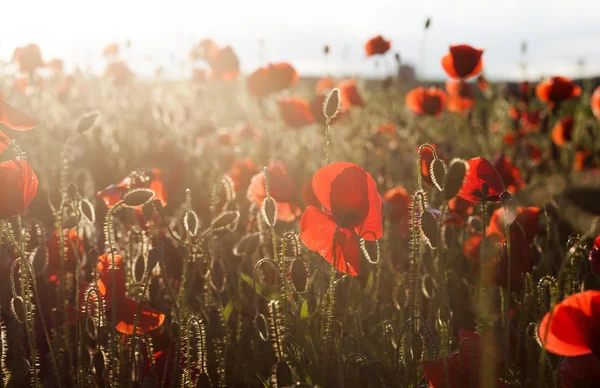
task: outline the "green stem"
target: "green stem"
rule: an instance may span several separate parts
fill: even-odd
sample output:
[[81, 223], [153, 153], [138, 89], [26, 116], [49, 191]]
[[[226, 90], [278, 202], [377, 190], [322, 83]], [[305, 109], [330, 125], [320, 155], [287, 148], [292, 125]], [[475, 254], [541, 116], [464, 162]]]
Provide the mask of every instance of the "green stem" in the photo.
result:
[[505, 313], [504, 322], [505, 366], [505, 370], [504, 377], [507, 378], [509, 370], [509, 347], [510, 343], [509, 338], [509, 309], [511, 294], [510, 287], [511, 289], [511, 244], [510, 227], [508, 221], [508, 207], [503, 204], [504, 212], [504, 225], [506, 238], [507, 250], [507, 257], [508, 261], [507, 266], [507, 281], [505, 301], [504, 312]]

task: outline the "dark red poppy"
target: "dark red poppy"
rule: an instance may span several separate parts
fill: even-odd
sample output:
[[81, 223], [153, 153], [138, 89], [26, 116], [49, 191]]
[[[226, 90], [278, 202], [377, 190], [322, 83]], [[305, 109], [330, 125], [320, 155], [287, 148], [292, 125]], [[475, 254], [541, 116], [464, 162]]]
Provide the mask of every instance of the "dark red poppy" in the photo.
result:
[[131, 81], [134, 75], [128, 66], [124, 61], [113, 61], [108, 64], [106, 68], [106, 74], [113, 82], [117, 86], [123, 86]]
[[598, 86], [593, 93], [591, 99], [591, 108], [593, 113], [596, 117], [600, 119], [600, 86]]
[[525, 145], [525, 149], [526, 155], [527, 155], [529, 156], [529, 160], [535, 164], [539, 163], [541, 161], [542, 157], [542, 152], [540, 148], [538, 146], [531, 142], [527, 142]]
[[211, 78], [227, 81], [231, 81], [237, 78], [240, 69], [240, 65], [238, 57], [230, 46], [224, 47], [226, 48], [219, 49], [208, 58], [208, 62], [211, 68]]
[[143, 188], [152, 190], [155, 194], [154, 199], [161, 200], [163, 207], [167, 205], [167, 197], [162, 178], [162, 171], [159, 169], [141, 168], [133, 171], [119, 183], [110, 185], [101, 191], [97, 193], [97, 196], [102, 199], [109, 208], [113, 207], [116, 203], [124, 198], [124, 197], [130, 190]]
[[[105, 302], [109, 322], [112, 314], [111, 310], [115, 300], [116, 330], [124, 334], [133, 334], [134, 319], [139, 305], [137, 301], [126, 296], [125, 272], [121, 255], [114, 255], [114, 266], [111, 255], [104, 255], [99, 256], [97, 267], [99, 275], [98, 284], [98, 289]], [[147, 333], [159, 327], [164, 323], [165, 315], [145, 305], [141, 305], [140, 310], [140, 314], [138, 317], [137, 334], [142, 334]], [[112, 282], [113, 272], [115, 277], [114, 288]]]
[[366, 43], [365, 47], [365, 51], [368, 56], [378, 55], [382, 55], [386, 53], [391, 47], [391, 42], [386, 40], [380, 35], [372, 38]]
[[309, 206], [313, 206], [317, 208], [321, 208], [321, 204], [315, 194], [312, 185], [312, 179], [308, 179], [310, 180], [305, 181], [302, 187], [302, 197], [305, 207]]
[[[420, 166], [421, 176], [424, 182], [430, 185], [433, 185], [433, 183], [430, 172], [431, 163], [433, 162], [434, 158], [433, 151], [428, 147], [423, 147], [420, 152]], [[440, 157], [438, 149], [436, 145], [430, 144], [432, 148], [434, 148], [439, 157]]]
[[446, 105], [447, 97], [446, 93], [440, 89], [431, 87], [427, 89], [423, 87], [419, 87], [412, 90], [406, 95], [406, 104], [410, 110], [419, 115], [429, 115], [439, 117], [442, 113]]
[[[270, 195], [277, 202], [277, 220], [284, 222], [292, 222], [302, 213], [296, 201], [297, 191], [296, 183], [289, 174], [286, 165], [279, 161], [271, 161], [267, 168]], [[260, 207], [266, 197], [265, 184], [265, 173], [262, 171], [252, 177], [247, 193], [248, 199]]]
[[593, 167], [593, 154], [590, 150], [584, 149], [576, 151], [575, 156], [573, 163], [573, 171], [580, 171], [588, 169]]
[[481, 233], [472, 233], [463, 245], [463, 253], [465, 257], [478, 266], [480, 261], [480, 252], [482, 240], [482, 236]]
[[262, 67], [257, 70], [247, 78], [247, 87], [250, 93], [255, 97], [261, 99], [269, 95], [291, 87], [298, 81], [298, 72], [288, 63], [283, 62], [281, 63], [269, 64], [268, 66]]
[[448, 54], [441, 59], [442, 66], [447, 74], [452, 78], [457, 79], [467, 79], [480, 73], [483, 66], [482, 58], [483, 50], [476, 49], [468, 45], [456, 45], [454, 46], [450, 46], [450, 50]]
[[589, 260], [591, 268], [592, 271], [597, 274], [600, 275], [600, 236], [599, 236], [594, 240], [594, 244], [589, 254]]
[[253, 176], [260, 172], [255, 163], [250, 159], [244, 159], [242, 160], [237, 160], [233, 165], [227, 174], [230, 179], [232, 180], [235, 192], [238, 193], [242, 193], [247, 190]]
[[456, 213], [464, 217], [473, 213], [473, 204], [469, 201], [457, 196], [448, 202], [448, 209], [452, 212]]
[[364, 102], [358, 90], [357, 86], [356, 81], [352, 80], [347, 80], [338, 84], [337, 87], [340, 92], [340, 98], [341, 104], [343, 108], [349, 109], [355, 106], [364, 107]]
[[406, 222], [408, 228], [408, 216], [410, 215], [410, 211], [412, 200], [411, 196], [405, 188], [401, 186], [397, 186], [388, 190], [384, 193], [383, 200], [389, 210], [388, 214], [392, 222]]
[[[73, 229], [64, 229], [62, 232], [63, 242], [66, 254], [64, 258], [64, 268], [66, 272], [73, 273], [76, 269], [77, 257], [81, 258], [83, 254], [83, 238]], [[58, 282], [61, 271], [61, 251], [58, 230], [55, 230], [46, 245], [48, 261], [47, 264], [47, 272], [49, 281], [53, 283]]]
[[600, 343], [597, 339], [600, 334], [600, 291], [589, 290], [584, 292], [577, 293], [569, 296], [555, 306], [553, 311], [546, 313], [539, 326], [538, 334], [547, 351], [562, 356], [581, 356], [593, 353], [597, 358], [600, 354]]
[[525, 111], [521, 113], [521, 123], [524, 129], [532, 131], [538, 129], [541, 123], [541, 112], [538, 108], [537, 110]]
[[113, 57], [117, 55], [119, 53], [120, 47], [118, 43], [113, 43], [104, 47], [103, 52], [103, 56], [106, 57]]
[[317, 252], [340, 272], [355, 276], [360, 273], [360, 249], [359, 242], [360, 238], [371, 241], [379, 239], [383, 235], [382, 216], [382, 202], [377, 189], [377, 185], [373, 178], [358, 165], [345, 162], [334, 162], [318, 170], [313, 177], [312, 184], [315, 195], [322, 205], [321, 209], [309, 205], [304, 212], [300, 222], [301, 232], [300, 237], [304, 244], [311, 250]]
[[[514, 217], [513, 223], [518, 223], [524, 231], [527, 242], [531, 244], [533, 241], [537, 232], [540, 213], [540, 208], [532, 206], [530, 207], [517, 207]], [[504, 208], [502, 207], [495, 210], [490, 218], [490, 223], [487, 231], [487, 235], [496, 234], [505, 239], [504, 212]]]
[[398, 128], [396, 124], [389, 122], [391, 123], [385, 123], [378, 126], [376, 133], [379, 134], [392, 134], [396, 133], [397, 129]]
[[519, 90], [519, 97], [524, 104], [527, 104], [529, 100], [531, 95], [531, 91], [530, 84], [528, 81], [522, 81], [524, 82], [520, 82], [518, 86]]
[[459, 197], [474, 203], [482, 201], [499, 201], [500, 195], [505, 189], [502, 178], [498, 172], [489, 161], [481, 157], [476, 157], [468, 161], [468, 167], [464, 182], [458, 194]]
[[485, 92], [484, 93], [488, 90], [489, 86], [487, 79], [485, 78], [483, 74], [480, 74], [477, 78], [476, 83], [477, 81], [477, 85], [481, 92]]
[[510, 159], [503, 153], [499, 153], [495, 158], [494, 163], [494, 167], [501, 177], [504, 183], [506, 190], [512, 193], [514, 193], [522, 189], [525, 185], [525, 183], [521, 177], [519, 169], [513, 165]]
[[581, 94], [581, 88], [566, 77], [562, 77], [554, 77], [541, 81], [536, 88], [536, 93], [539, 99], [547, 103], [551, 106], [553, 106], [558, 103], [577, 97]]
[[56, 58], [51, 60], [46, 64], [54, 73], [59, 74], [63, 73], [64, 65], [64, 63], [62, 59], [61, 59]]
[[475, 105], [475, 96], [472, 87], [467, 83], [462, 80], [457, 81], [451, 80], [446, 81], [446, 88], [449, 98], [447, 104], [448, 111], [463, 114], [472, 109]]
[[[493, 366], [497, 377], [502, 367], [502, 361], [498, 354], [499, 353], [492, 341], [483, 341], [479, 334], [461, 329], [459, 331], [459, 344], [468, 339], [472, 347], [466, 342], [462, 347], [462, 351], [456, 351], [447, 357], [447, 370], [449, 382], [447, 381], [443, 360], [425, 360], [422, 362], [423, 366], [423, 370], [430, 387], [437, 388], [457, 388], [473, 386], [478, 388], [482, 388], [482, 369], [485, 359], [489, 360], [488, 364]], [[497, 380], [494, 388], [508, 388], [507, 384]], [[491, 348], [485, 348], [484, 343]]]
[[315, 119], [310, 109], [310, 104], [305, 99], [297, 97], [282, 97], [277, 100], [281, 117], [287, 126], [293, 128], [300, 128], [313, 123]]
[[4, 220], [14, 216], [21, 215], [26, 211], [37, 192], [38, 184], [38, 179], [33, 170], [26, 160], [11, 160], [0, 163], [0, 220]]
[[0, 93], [0, 123], [11, 129], [16, 130], [23, 131], [30, 130], [35, 127], [39, 122], [21, 111], [16, 109], [6, 102], [1, 92]]
[[323, 77], [317, 81], [315, 88], [317, 94], [324, 94], [328, 92], [335, 87], [335, 82], [329, 77]]
[[[531, 249], [525, 232], [519, 223], [512, 223], [510, 227], [510, 260], [511, 266], [510, 271], [511, 275], [510, 284], [510, 290], [513, 292], [520, 292], [525, 274], [531, 272], [535, 264], [535, 258]], [[495, 268], [493, 272], [494, 283], [502, 287], [506, 288], [508, 284], [508, 265], [509, 259], [506, 236], [500, 245], [497, 254], [493, 261]]]
[[32, 73], [38, 68], [44, 66], [44, 61], [42, 60], [42, 56], [41, 51], [38, 45], [34, 44], [29, 44], [29, 45], [15, 49], [13, 56], [13, 61], [16, 61], [19, 65], [19, 71], [28, 73]]
[[558, 121], [553, 129], [552, 134], [552, 139], [555, 145], [559, 146], [563, 146], [570, 142], [572, 139], [574, 123], [574, 120], [572, 116], [565, 116]]

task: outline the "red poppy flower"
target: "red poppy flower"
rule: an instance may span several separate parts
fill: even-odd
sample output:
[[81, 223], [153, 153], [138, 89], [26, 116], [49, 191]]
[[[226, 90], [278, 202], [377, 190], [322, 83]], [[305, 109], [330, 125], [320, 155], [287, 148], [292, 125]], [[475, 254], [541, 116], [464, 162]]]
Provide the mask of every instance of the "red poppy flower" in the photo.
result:
[[460, 81], [448, 80], [446, 83], [446, 89], [449, 97], [447, 105], [448, 111], [463, 114], [474, 107], [475, 103], [475, 98], [473, 90], [469, 84], [461, 80]]
[[538, 108], [538, 110], [526, 111], [522, 112], [521, 117], [521, 123], [524, 129], [532, 131], [532, 130], [536, 130], [539, 128], [541, 121], [541, 112]]
[[[513, 292], [519, 292], [522, 286], [524, 275], [532, 270], [535, 264], [535, 259], [526, 235], [523, 229], [519, 223], [513, 223], [510, 227], [510, 255], [511, 269], [510, 290]], [[508, 284], [508, 259], [507, 239], [504, 238], [496, 256], [493, 261], [495, 268], [493, 272], [494, 279], [494, 283], [502, 287], [506, 288]]]
[[518, 87], [519, 87], [520, 98], [523, 103], [527, 104], [531, 95], [530, 84], [528, 81], [524, 81], [519, 83]]
[[233, 182], [235, 193], [241, 193], [247, 190], [253, 176], [257, 174], [259, 170], [251, 159], [245, 159], [241, 160], [237, 160], [233, 165], [227, 174]]
[[340, 272], [355, 276], [360, 273], [360, 251], [359, 242], [360, 238], [371, 241], [379, 239], [383, 235], [382, 216], [382, 202], [377, 190], [377, 185], [371, 176], [356, 164], [344, 162], [334, 162], [317, 171], [313, 177], [312, 184], [315, 195], [322, 205], [322, 210], [313, 206], [308, 206], [304, 212], [300, 222], [301, 232], [300, 237], [304, 244], [311, 250], [317, 252]]
[[309, 103], [304, 99], [297, 97], [284, 97], [277, 100], [281, 116], [286, 125], [292, 128], [301, 128], [314, 122], [315, 118], [311, 112]]
[[125, 62], [121, 61], [113, 61], [108, 64], [105, 71], [107, 76], [112, 79], [113, 83], [117, 86], [122, 86], [126, 84], [133, 78], [133, 74], [128, 66]]
[[473, 213], [473, 206], [471, 202], [462, 198], [457, 196], [448, 202], [448, 207], [449, 211], [456, 213], [464, 217]]
[[317, 208], [321, 208], [321, 204], [315, 194], [312, 185], [312, 179], [308, 179], [310, 180], [305, 181], [302, 187], [302, 197], [305, 207], [312, 206]]
[[364, 102], [357, 88], [356, 81], [352, 80], [348, 80], [340, 83], [337, 86], [340, 92], [340, 99], [342, 107], [348, 109], [352, 108], [354, 106], [364, 107]]
[[406, 95], [406, 105], [415, 113], [421, 115], [429, 115], [439, 117], [442, 113], [445, 107], [447, 99], [446, 93], [441, 89], [430, 87], [432, 88], [427, 89], [423, 87], [419, 87], [412, 90]]
[[335, 87], [335, 84], [333, 80], [329, 77], [324, 77], [320, 79], [319, 79], [316, 85], [315, 89], [317, 94], [324, 94], [326, 93]]
[[589, 150], [585, 149], [583, 150], [578, 150], [575, 154], [573, 165], [573, 171], [580, 171], [588, 169], [593, 167], [593, 153]]
[[379, 125], [377, 129], [377, 134], [388, 134], [386, 133], [392, 134], [396, 133], [397, 127], [397, 125], [393, 123], [385, 123], [380, 125]]
[[240, 64], [237, 56], [231, 47], [228, 46], [224, 48], [219, 49], [208, 58], [208, 62], [211, 68], [212, 74], [212, 78], [227, 81], [232, 81], [238, 77]]
[[[502, 367], [502, 360], [498, 355], [498, 351], [493, 347], [492, 349], [484, 348], [484, 343], [494, 345], [489, 341], [483, 342], [479, 334], [461, 329], [459, 331], [459, 344], [462, 344], [463, 340], [468, 339], [472, 345], [472, 349], [467, 342], [462, 348], [462, 352], [457, 351], [448, 356], [447, 362], [448, 382], [446, 379], [446, 374], [443, 360], [423, 360], [423, 370], [430, 387], [437, 388], [457, 388], [473, 386], [481, 388], [481, 373], [483, 373], [484, 358], [489, 360], [489, 364], [493, 365], [497, 376]], [[509, 387], [498, 379], [494, 387], [499, 388]]]
[[508, 113], [509, 117], [513, 120], [519, 120], [521, 115], [519, 110], [518, 109], [517, 107], [511, 106], [508, 111]]
[[597, 339], [599, 334], [600, 324], [600, 291], [590, 290], [578, 293], [569, 296], [555, 306], [552, 312], [546, 314], [539, 325], [538, 334], [547, 351], [562, 356], [580, 356], [588, 354], [600, 355], [600, 343]]
[[529, 156], [529, 160], [535, 164], [539, 163], [541, 161], [542, 155], [541, 149], [531, 142], [527, 142], [525, 145], [526, 154]]
[[589, 260], [591, 268], [592, 271], [597, 274], [600, 275], [600, 236], [599, 236], [594, 240], [594, 244], [592, 249], [589, 254]]
[[63, 73], [64, 65], [64, 64], [63, 60], [56, 58], [51, 60], [46, 64], [54, 73], [60, 74]]
[[519, 169], [514, 166], [509, 158], [503, 153], [499, 153], [496, 157], [494, 161], [494, 167], [501, 177], [503, 181], [507, 191], [514, 193], [522, 189], [525, 185], [525, 184], [521, 177]]
[[[277, 203], [277, 220], [284, 222], [292, 222], [302, 213], [296, 202], [297, 189], [294, 180], [288, 173], [286, 166], [281, 161], [271, 161], [267, 168], [270, 195]], [[247, 193], [248, 199], [260, 207], [266, 197], [264, 170], [252, 177]]]
[[591, 105], [592, 111], [595, 116], [600, 119], [600, 86], [598, 86], [593, 93], [591, 99]]
[[[65, 249], [66, 255], [64, 259], [64, 267], [67, 272], [72, 273], [76, 270], [77, 257], [81, 258], [83, 254], [83, 238], [73, 229], [64, 229], [62, 232], [63, 238], [63, 242]], [[61, 254], [58, 230], [55, 230], [46, 245], [48, 258], [47, 267], [48, 278], [50, 282], [54, 283], [58, 281], [61, 270]]]
[[255, 97], [260, 99], [264, 98], [270, 94], [292, 87], [298, 80], [298, 74], [294, 68], [288, 63], [278, 63], [274, 64], [270, 64], [265, 67], [261, 67], [248, 77], [246, 81], [249, 92]]
[[104, 47], [103, 52], [103, 56], [106, 57], [111, 57], [116, 56], [119, 52], [120, 48], [118, 43], [113, 43]]
[[380, 35], [372, 38], [365, 44], [365, 49], [367, 56], [382, 55], [386, 53], [391, 47], [391, 42], [386, 40]]
[[[98, 284], [98, 288], [100, 295], [104, 298], [107, 310], [107, 316], [109, 320], [112, 315], [111, 310], [115, 299], [116, 312], [116, 330], [124, 334], [133, 334], [134, 319], [139, 305], [137, 301], [126, 296], [125, 272], [121, 255], [115, 255], [114, 260], [114, 267], [111, 255], [105, 255], [99, 256], [97, 267], [99, 275]], [[165, 320], [165, 315], [145, 305], [141, 305], [140, 310], [140, 314], [138, 317], [137, 334], [142, 334], [153, 330], [161, 326]], [[112, 282], [113, 272], [115, 280], [114, 287]]]
[[480, 256], [480, 252], [482, 240], [482, 235], [479, 233], [472, 233], [463, 245], [463, 252], [464, 256], [475, 264], [479, 266]]
[[112, 207], [126, 195], [130, 190], [143, 188], [152, 190], [155, 194], [154, 199], [161, 200], [163, 207], [167, 205], [167, 197], [162, 178], [162, 173], [160, 169], [155, 169], [143, 168], [135, 170], [126, 177], [119, 183], [110, 185], [103, 190], [97, 193], [97, 196], [102, 199], [109, 209]]
[[21, 215], [26, 211], [37, 192], [38, 184], [38, 179], [30, 165], [24, 160], [12, 160], [0, 163], [0, 220], [8, 219], [14, 216]]
[[485, 78], [483, 74], [480, 74], [477, 78], [476, 83], [477, 81], [477, 85], [480, 90], [485, 93], [488, 90], [489, 86], [487, 79]]
[[13, 61], [18, 62], [20, 72], [32, 73], [38, 68], [44, 66], [44, 62], [42, 59], [41, 51], [38, 45], [34, 44], [30, 44], [26, 46], [18, 48], [14, 51], [13, 57]]
[[502, 178], [491, 163], [487, 160], [481, 157], [476, 157], [468, 161], [468, 167], [464, 182], [458, 194], [459, 197], [474, 203], [482, 201], [499, 201], [500, 195], [505, 189]]
[[[527, 242], [531, 244], [533, 241], [537, 232], [540, 212], [540, 208], [531, 206], [532, 207], [517, 207], [515, 217], [512, 223], [518, 223], [524, 231]], [[503, 238], [505, 237], [504, 214], [504, 208], [502, 207], [495, 210], [490, 218], [490, 224], [487, 230], [487, 235], [496, 234]]]
[[0, 93], [0, 123], [11, 129], [16, 130], [23, 131], [30, 130], [35, 127], [39, 122], [21, 111], [16, 109], [6, 102], [1, 92]]
[[539, 99], [547, 103], [551, 106], [553, 106], [558, 103], [577, 97], [581, 94], [581, 88], [566, 77], [552, 77], [539, 83], [536, 88], [536, 93]]
[[573, 130], [574, 124], [574, 120], [572, 116], [565, 116], [558, 121], [554, 128], [552, 132], [552, 139], [554, 143], [558, 146], [563, 146], [572, 140]]
[[455, 46], [450, 46], [450, 52], [441, 59], [442, 66], [447, 74], [452, 78], [457, 79], [467, 79], [480, 73], [482, 69], [483, 63], [481, 58], [483, 51], [467, 45], [457, 45]]
[[383, 200], [389, 208], [389, 215], [391, 221], [396, 222], [407, 221], [407, 217], [410, 213], [410, 208], [412, 201], [411, 196], [405, 188], [401, 186], [397, 186], [393, 188], [388, 190], [384, 193]]
[[[430, 170], [431, 164], [434, 160], [434, 156], [432, 150], [428, 147], [424, 147], [420, 152], [420, 166], [421, 176], [424, 182], [430, 185], [434, 185], [430, 174]], [[436, 145], [430, 144], [435, 150], [439, 157], [440, 157], [438, 149]]]

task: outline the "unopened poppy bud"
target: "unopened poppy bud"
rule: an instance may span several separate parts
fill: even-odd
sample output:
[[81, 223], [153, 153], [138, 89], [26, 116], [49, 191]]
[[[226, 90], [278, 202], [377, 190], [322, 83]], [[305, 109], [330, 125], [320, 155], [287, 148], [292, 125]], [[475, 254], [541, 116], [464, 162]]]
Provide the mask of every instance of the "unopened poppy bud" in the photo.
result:
[[433, 184], [437, 187], [439, 191], [443, 191], [444, 187], [442, 186], [444, 183], [446, 175], [446, 166], [444, 162], [440, 159], [435, 158], [432, 162], [430, 166], [430, 173]]
[[291, 282], [297, 292], [304, 292], [306, 289], [308, 278], [308, 271], [305, 264], [299, 259], [294, 259], [292, 262], [290, 272]]
[[77, 132], [80, 133], [86, 132], [88, 130], [94, 127], [96, 121], [99, 116], [99, 112], [90, 112], [83, 116], [79, 121], [77, 127]]
[[438, 221], [432, 213], [428, 211], [424, 211], [421, 215], [421, 220], [420, 224], [424, 239], [432, 248], [436, 248], [438, 243]]
[[277, 205], [275, 200], [271, 197], [266, 197], [263, 202], [261, 209], [261, 213], [264, 220], [266, 224], [270, 227], [274, 226], [276, 222], [277, 216]]
[[426, 30], [430, 28], [431, 24], [431, 18], [427, 18], [425, 22], [425, 26], [424, 26]]
[[74, 200], [77, 197], [78, 193], [78, 189], [76, 185], [72, 183], [68, 185], [67, 190], [67, 195], [68, 195], [70, 199]]
[[340, 105], [340, 93], [338, 88], [334, 88], [329, 94], [324, 103], [323, 110], [324, 115], [329, 119], [333, 118], [339, 113]]
[[131, 191], [125, 195], [123, 201], [127, 206], [132, 207], [138, 207], [143, 205], [153, 199], [155, 194], [152, 190], [148, 189], [137, 189]]
[[228, 211], [223, 213], [213, 220], [211, 227], [214, 231], [221, 231], [227, 228], [231, 229], [236, 226], [239, 219], [240, 213], [236, 211]]
[[454, 159], [450, 164], [445, 177], [444, 188], [444, 198], [448, 201], [454, 198], [458, 194], [460, 190], [463, 185], [466, 174], [467, 166], [465, 162], [460, 159]]

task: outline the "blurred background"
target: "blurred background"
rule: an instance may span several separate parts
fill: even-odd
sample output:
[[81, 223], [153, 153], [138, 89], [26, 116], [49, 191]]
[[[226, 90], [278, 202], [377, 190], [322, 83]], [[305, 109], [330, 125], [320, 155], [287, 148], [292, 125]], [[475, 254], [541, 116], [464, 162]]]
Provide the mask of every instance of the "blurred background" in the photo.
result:
[[[210, 38], [224, 45], [231, 45], [240, 59], [242, 71], [248, 73], [267, 62], [287, 61], [293, 64], [301, 76], [337, 75], [381, 77], [395, 71], [392, 54], [380, 59], [365, 58], [363, 44], [368, 38], [380, 34], [392, 42], [392, 52], [399, 54], [402, 63], [413, 68], [421, 78], [436, 80], [445, 78], [439, 61], [451, 44], [467, 43], [484, 50], [485, 70], [487, 79], [513, 81], [557, 74], [577, 78], [597, 76], [600, 72], [600, 2], [585, 0], [560, 1], [556, 0], [414, 0], [371, 0], [367, 1], [327, 0], [284, 1], [276, 0], [237, 1], [139, 0], [105, 0], [101, 2], [70, 0], [3, 1], [0, 7], [3, 16], [0, 23], [0, 60], [10, 61], [14, 48], [35, 42], [41, 47], [45, 60], [57, 57], [64, 59], [66, 71], [72, 71], [75, 64], [99, 74], [104, 70], [103, 46], [117, 42], [123, 47], [130, 41], [130, 48], [121, 51], [121, 56], [139, 76], [152, 76], [158, 67], [163, 67], [165, 76], [179, 78], [188, 76], [191, 65], [187, 57], [190, 48], [202, 38]], [[426, 33], [423, 26], [427, 18], [431, 18], [431, 27]], [[328, 45], [331, 51], [328, 57], [323, 56], [323, 45]]]

